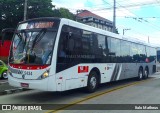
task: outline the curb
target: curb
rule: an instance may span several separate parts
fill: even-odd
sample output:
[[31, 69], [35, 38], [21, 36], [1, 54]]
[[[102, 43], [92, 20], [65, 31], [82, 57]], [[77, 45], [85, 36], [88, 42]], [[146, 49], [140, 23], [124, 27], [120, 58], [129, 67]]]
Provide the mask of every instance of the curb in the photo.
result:
[[3, 95], [16, 93], [29, 90], [31, 89], [18, 88], [15, 89], [5, 90], [1, 92], [0, 91], [0, 96]]
[[9, 82], [7, 81], [3, 81], [5, 82], [0, 82], [0, 86], [1, 85]]

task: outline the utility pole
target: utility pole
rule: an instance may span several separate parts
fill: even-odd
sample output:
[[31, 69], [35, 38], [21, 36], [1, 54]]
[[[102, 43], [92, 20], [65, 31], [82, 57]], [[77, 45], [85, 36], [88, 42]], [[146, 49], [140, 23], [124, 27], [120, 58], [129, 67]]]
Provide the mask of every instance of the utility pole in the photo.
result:
[[78, 16], [79, 10], [77, 10], [76, 13], [76, 21], [78, 21]]
[[150, 43], [149, 36], [148, 37], [148, 43]]
[[117, 32], [116, 31], [116, 0], [114, 0], [113, 13], [113, 33]]
[[24, 22], [26, 20], [27, 16], [27, 0], [25, 0], [24, 7]]

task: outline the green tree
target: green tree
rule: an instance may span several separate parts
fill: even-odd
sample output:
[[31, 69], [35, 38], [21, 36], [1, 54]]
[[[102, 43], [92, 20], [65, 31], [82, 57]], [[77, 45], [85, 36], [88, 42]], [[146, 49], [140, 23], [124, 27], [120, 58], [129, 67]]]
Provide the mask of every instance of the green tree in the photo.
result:
[[[25, 0], [0, 0], [0, 31], [5, 28], [16, 28], [18, 22], [23, 21], [24, 9], [24, 4]], [[69, 10], [64, 8], [54, 9], [54, 5], [52, 4], [52, 0], [28, 0], [27, 13], [27, 19], [29, 19], [41, 17], [55, 17], [66, 18], [74, 20], [74, 14], [69, 11]]]
[[52, 16], [63, 18], [67, 18], [73, 20], [75, 19], [75, 15], [68, 10], [69, 9], [63, 8], [58, 8], [60, 9], [55, 9], [54, 11], [54, 15]]
[[0, 23], [1, 27], [0, 25], [0, 31], [2, 28], [11, 27], [15, 27], [15, 23], [16, 25], [21, 19], [22, 21], [23, 15], [23, 11], [22, 13], [23, 9], [22, 11], [23, 6], [22, 4], [22, 0], [17, 0], [19, 1], [15, 0], [0, 0]]
[[[10, 27], [15, 28], [18, 23], [18, 22], [23, 21], [24, 7], [24, 1], [26, 0], [0, 0], [0, 30], [4, 29], [2, 28], [6, 28]], [[51, 2], [53, 1], [51, 0], [28, 0], [28, 4], [27, 19], [42, 17], [46, 17], [54, 15], [53, 14], [53, 10], [52, 10], [54, 6], [53, 6]]]
[[51, 4], [52, 0], [28, 0], [28, 14], [27, 15], [28, 19], [42, 17], [49, 17], [53, 16], [53, 11], [54, 5]]
[[69, 11], [69, 10], [64, 8], [60, 8], [59, 10], [58, 8], [60, 15], [59, 17], [64, 18], [66, 18], [74, 20], [75, 18], [74, 14]]

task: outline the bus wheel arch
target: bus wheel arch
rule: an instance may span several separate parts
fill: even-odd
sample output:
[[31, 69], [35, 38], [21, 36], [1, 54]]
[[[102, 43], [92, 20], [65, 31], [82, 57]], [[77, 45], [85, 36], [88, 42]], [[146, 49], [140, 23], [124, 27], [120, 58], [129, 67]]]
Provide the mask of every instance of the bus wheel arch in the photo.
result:
[[95, 92], [100, 82], [100, 77], [101, 79], [100, 74], [100, 72], [98, 68], [93, 68], [90, 72], [88, 76], [87, 85], [86, 89], [88, 93], [89, 92], [90, 93]]

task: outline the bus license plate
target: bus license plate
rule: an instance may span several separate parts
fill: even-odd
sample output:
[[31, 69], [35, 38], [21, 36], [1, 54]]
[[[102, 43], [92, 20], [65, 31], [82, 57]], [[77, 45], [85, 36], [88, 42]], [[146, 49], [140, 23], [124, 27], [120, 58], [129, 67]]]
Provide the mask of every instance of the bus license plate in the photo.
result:
[[21, 87], [29, 88], [27, 87], [29, 87], [29, 84], [27, 83], [21, 83]]

